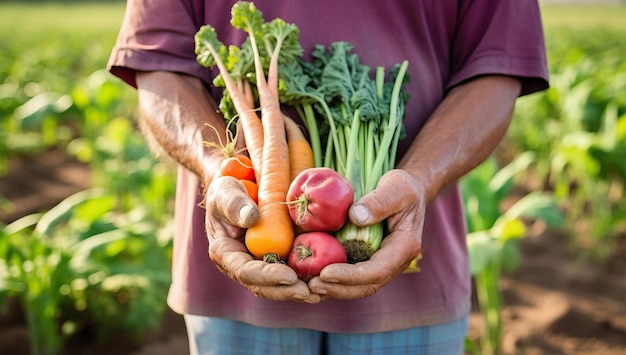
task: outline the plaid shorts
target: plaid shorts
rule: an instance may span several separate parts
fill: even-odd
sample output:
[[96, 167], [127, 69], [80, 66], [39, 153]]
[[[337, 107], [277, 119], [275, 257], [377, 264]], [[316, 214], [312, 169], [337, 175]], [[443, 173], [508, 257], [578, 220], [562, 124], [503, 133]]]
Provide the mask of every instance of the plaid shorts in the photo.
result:
[[438, 325], [378, 333], [354, 334], [327, 333], [308, 329], [288, 329], [259, 327], [232, 320], [186, 315], [185, 320], [189, 337], [190, 355], [207, 355], [211, 354], [228, 355], [282, 354], [297, 355], [301, 354], [330, 355], [357, 355], [370, 354], [391, 355], [396, 354], [435, 355], [463, 355], [465, 337], [468, 329], [468, 316], [452, 322]]

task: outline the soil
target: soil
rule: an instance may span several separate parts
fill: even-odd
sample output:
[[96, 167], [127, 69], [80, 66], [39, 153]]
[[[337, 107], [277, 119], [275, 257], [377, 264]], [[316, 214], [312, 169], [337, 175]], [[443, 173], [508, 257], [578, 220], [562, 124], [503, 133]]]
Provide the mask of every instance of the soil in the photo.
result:
[[[503, 355], [597, 355], [626, 355], [626, 238], [622, 238], [610, 259], [602, 263], [579, 259], [581, 255], [570, 248], [567, 236], [537, 224], [530, 227], [531, 233], [520, 244], [522, 255], [520, 267], [513, 273], [503, 275], [500, 284], [503, 300]], [[8, 174], [0, 179], [0, 194], [11, 200], [14, 206], [11, 211], [0, 210], [0, 221], [6, 223], [26, 214], [44, 210], [53, 206], [65, 197], [88, 187], [89, 171], [87, 167], [58, 152], [48, 152], [34, 158], [14, 160]], [[66, 355], [82, 354], [157, 355], [188, 354], [185, 326], [181, 316], [168, 310], [159, 329], [150, 330], [137, 345], [122, 335], [115, 336], [106, 344], [95, 344], [86, 338], [73, 340], [67, 347]], [[9, 311], [0, 314], [0, 355], [12, 355], [29, 354], [28, 333], [18, 306], [13, 299], [4, 308]], [[469, 337], [476, 339], [481, 335], [482, 318], [475, 308], [471, 316]]]

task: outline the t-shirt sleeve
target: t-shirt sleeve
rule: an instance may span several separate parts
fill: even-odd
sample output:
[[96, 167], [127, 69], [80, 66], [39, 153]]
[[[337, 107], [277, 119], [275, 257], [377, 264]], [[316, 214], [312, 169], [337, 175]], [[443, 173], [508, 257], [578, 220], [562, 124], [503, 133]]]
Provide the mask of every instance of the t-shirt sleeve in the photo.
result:
[[207, 83], [211, 81], [211, 71], [197, 63], [194, 51], [195, 47], [194, 36], [198, 29], [190, 2], [166, 0], [128, 0], [125, 14], [116, 43], [112, 51], [106, 68], [114, 75], [120, 78], [130, 85], [136, 88], [135, 75], [136, 71], [151, 71], [158, 70], [178, 72], [198, 77]]
[[536, 0], [497, 0], [495, 1], [462, 1], [459, 10], [457, 29], [451, 50], [451, 74], [447, 90], [465, 81], [477, 76], [489, 74], [499, 74], [519, 77], [522, 81], [522, 96], [548, 88], [548, 72], [544, 38], [540, 10]]

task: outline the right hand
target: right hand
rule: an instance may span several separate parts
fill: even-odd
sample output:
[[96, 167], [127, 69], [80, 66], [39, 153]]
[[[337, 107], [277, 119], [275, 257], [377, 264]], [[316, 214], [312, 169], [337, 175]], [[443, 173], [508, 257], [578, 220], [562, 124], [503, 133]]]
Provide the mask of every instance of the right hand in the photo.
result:
[[245, 287], [258, 297], [274, 300], [290, 300], [314, 304], [321, 301], [320, 295], [311, 293], [307, 284], [300, 280], [292, 269], [283, 263], [270, 263], [260, 260], [256, 260], [247, 250], [244, 243], [245, 229], [253, 225], [258, 217], [258, 207], [248, 196], [242, 184], [233, 177], [221, 176], [213, 179], [206, 193], [206, 229], [209, 241], [209, 255], [220, 271]]

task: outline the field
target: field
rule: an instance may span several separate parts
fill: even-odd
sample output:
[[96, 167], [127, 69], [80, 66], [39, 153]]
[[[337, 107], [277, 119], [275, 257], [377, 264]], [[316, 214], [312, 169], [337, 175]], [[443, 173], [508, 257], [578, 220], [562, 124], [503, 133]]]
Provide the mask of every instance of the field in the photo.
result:
[[[61, 3], [54, 2], [0, 3], [0, 236], [0, 354], [104, 354], [112, 352], [137, 355], [185, 353], [187, 349], [183, 320], [166, 309], [165, 300], [168, 285], [172, 234], [172, 202], [174, 177], [170, 166], [153, 158], [135, 127], [135, 92], [103, 71], [123, 16], [124, 1]], [[467, 237], [473, 260], [476, 290], [467, 354], [539, 355], [544, 354], [625, 354], [626, 344], [626, 209], [623, 202], [626, 182], [626, 6], [542, 5], [552, 84], [547, 92], [520, 99], [511, 131], [492, 158], [463, 180], [467, 200], [476, 208], [467, 208], [471, 234]], [[510, 182], [493, 191], [495, 180]], [[525, 201], [523, 215], [512, 213], [520, 210]]]

